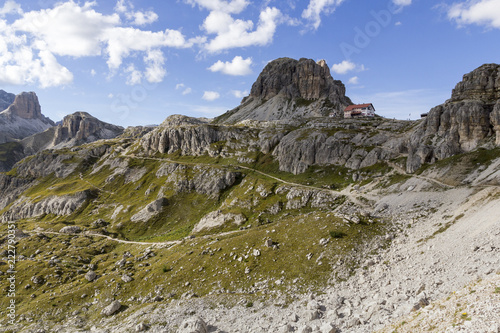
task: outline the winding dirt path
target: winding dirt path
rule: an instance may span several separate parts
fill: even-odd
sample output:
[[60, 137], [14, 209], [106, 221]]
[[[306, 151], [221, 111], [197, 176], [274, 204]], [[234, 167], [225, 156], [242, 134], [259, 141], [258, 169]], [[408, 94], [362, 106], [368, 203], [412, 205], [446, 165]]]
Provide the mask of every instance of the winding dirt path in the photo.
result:
[[75, 236], [86, 237], [84, 236], [97, 237], [106, 238], [106, 239], [120, 243], [128, 244], [145, 245], [152, 246], [150, 245], [161, 246], [166, 246], [170, 245], [174, 246], [182, 242], [181, 241], [177, 241], [155, 242], [146, 242], [130, 241], [113, 238], [109, 236], [95, 233], [66, 233], [47, 231], [36, 232], [34, 231], [22, 231], [29, 234], [32, 233], [36, 233], [53, 234], [58, 235]]

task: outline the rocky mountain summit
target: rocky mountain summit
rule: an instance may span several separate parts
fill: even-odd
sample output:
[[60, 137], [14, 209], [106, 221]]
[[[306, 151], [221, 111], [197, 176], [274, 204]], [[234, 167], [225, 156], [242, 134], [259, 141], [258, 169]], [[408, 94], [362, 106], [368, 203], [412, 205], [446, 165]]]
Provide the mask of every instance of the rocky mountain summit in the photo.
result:
[[48, 129], [41, 133], [36, 134], [21, 141], [26, 154], [31, 155], [39, 151], [46, 149], [55, 149], [72, 147], [104, 139], [111, 139], [116, 137], [124, 132], [123, 127], [103, 122], [86, 112], [77, 112], [65, 117], [61, 124]]
[[[54, 125], [53, 121], [42, 115], [40, 105], [37, 97], [34, 92], [24, 92], [16, 96], [12, 104], [7, 107], [4, 111], [0, 112], [0, 143], [10, 142], [20, 140], [36, 133], [41, 132]], [[10, 101], [10, 94], [3, 94], [2, 96], [7, 97], [6, 102]]]
[[415, 172], [422, 164], [432, 162], [461, 153], [470, 151], [483, 144], [500, 145], [500, 65], [494, 64], [486, 64], [465, 75], [462, 81], [458, 83], [452, 93], [451, 99], [431, 110], [416, 131], [412, 133], [408, 144], [409, 154], [407, 168], [408, 172]]
[[50, 127], [44, 131], [31, 135], [15, 143], [15, 145], [9, 144], [0, 145], [0, 151], [4, 150], [11, 155], [8, 160], [0, 160], [0, 171], [8, 171], [15, 163], [23, 158], [47, 149], [57, 149], [74, 147], [99, 140], [115, 138], [125, 132], [122, 127], [103, 122], [96, 118], [85, 112], [76, 112], [76, 113], [66, 116], [59, 125]]
[[253, 85], [249, 96], [244, 98], [238, 107], [217, 118], [217, 122], [232, 124], [245, 120], [269, 121], [276, 120], [288, 120], [296, 118], [301, 118], [327, 116], [330, 112], [340, 115], [347, 105], [352, 104], [349, 98], [345, 96], [345, 87], [341, 81], [332, 79], [327, 63], [323, 60], [316, 62], [311, 59], [303, 58], [299, 60], [288, 58], [279, 58], [267, 64]]

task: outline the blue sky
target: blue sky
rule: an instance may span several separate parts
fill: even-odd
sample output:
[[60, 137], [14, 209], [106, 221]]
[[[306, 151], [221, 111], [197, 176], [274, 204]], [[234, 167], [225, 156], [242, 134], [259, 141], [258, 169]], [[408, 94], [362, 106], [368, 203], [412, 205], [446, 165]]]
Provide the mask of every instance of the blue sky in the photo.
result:
[[154, 1], [150, 0], [86, 1], [0, 1], [0, 88], [10, 92], [35, 91], [39, 97], [43, 113], [56, 121], [75, 111], [85, 111], [105, 121], [124, 126], [159, 124], [170, 114], [182, 114], [199, 117], [213, 117], [237, 106], [267, 62], [280, 57], [326, 59], [333, 76], [345, 83], [348, 95], [355, 103], [372, 102], [380, 115], [400, 119], [413, 118], [448, 99], [455, 84], [467, 73], [484, 63], [500, 62], [500, 0], [384, 0], [380, 1], [342, 0], [270, 0], [260, 1], [238, 0], [194, 0]]

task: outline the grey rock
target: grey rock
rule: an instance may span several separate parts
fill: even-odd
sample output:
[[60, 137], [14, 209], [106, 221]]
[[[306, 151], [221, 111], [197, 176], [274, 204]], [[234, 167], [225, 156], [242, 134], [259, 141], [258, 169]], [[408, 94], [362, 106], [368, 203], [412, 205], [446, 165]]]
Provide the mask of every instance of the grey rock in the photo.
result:
[[425, 163], [431, 163], [457, 154], [470, 151], [478, 147], [483, 140], [494, 135], [496, 144], [500, 144], [499, 133], [499, 115], [500, 108], [498, 104], [500, 100], [500, 65], [492, 64], [486, 64], [465, 75], [462, 81], [457, 84], [450, 99], [443, 104], [435, 107], [429, 111], [428, 115], [412, 134], [409, 140], [409, 153], [406, 166], [407, 172], [414, 172]]
[[4, 213], [0, 218], [0, 220], [4, 222], [36, 217], [48, 214], [53, 214], [59, 216], [69, 215], [82, 206], [86, 201], [90, 195], [90, 191], [87, 190], [73, 195], [61, 196], [52, 196], [42, 200], [35, 202], [31, 199], [25, 197], [21, 197], [13, 203], [9, 210]]
[[113, 301], [113, 302], [103, 309], [101, 313], [106, 316], [110, 316], [114, 315], [117, 311], [119, 311], [121, 307], [121, 303], [117, 300]]
[[81, 232], [81, 228], [78, 226], [67, 226], [62, 228], [58, 231], [61, 233], [65, 233], [70, 234], [80, 233]]
[[197, 223], [193, 229], [192, 233], [200, 232], [201, 230], [210, 229], [222, 226], [227, 223], [233, 223], [237, 225], [240, 225], [246, 221], [246, 218], [241, 214], [228, 213], [224, 214], [221, 210], [217, 210], [206, 215]]
[[94, 281], [97, 277], [97, 274], [93, 271], [92, 270], [88, 272], [85, 275], [85, 279], [90, 282]]
[[128, 283], [134, 280], [133, 279], [133, 278], [128, 275], [123, 275], [121, 278], [122, 281], [126, 283]]
[[42, 132], [55, 124], [50, 119], [43, 116], [41, 112], [41, 108], [37, 97], [34, 92], [24, 92], [16, 96], [12, 104], [4, 111], [5, 102], [11, 101], [11, 95], [2, 94], [7, 101], [3, 100], [4, 104], [2, 104], [0, 115], [0, 143], [11, 142], [23, 139], [37, 133]]
[[153, 217], [158, 214], [162, 211], [164, 206], [168, 203], [167, 199], [163, 198], [160, 198], [150, 203], [145, 207], [142, 209], [137, 213], [131, 217], [131, 221], [134, 222], [145, 222], [149, 220]]
[[31, 282], [37, 285], [40, 285], [44, 283], [45, 281], [42, 277], [38, 276], [34, 276], [31, 278]]
[[205, 322], [201, 318], [197, 317], [193, 317], [193, 318], [186, 319], [186, 320], [182, 322], [177, 331], [177, 333], [208, 333], [207, 326]]
[[138, 323], [140, 324], [136, 325], [135, 330], [137, 332], [141, 332], [146, 331], [150, 328], [149, 327], [147, 324], [143, 323]]

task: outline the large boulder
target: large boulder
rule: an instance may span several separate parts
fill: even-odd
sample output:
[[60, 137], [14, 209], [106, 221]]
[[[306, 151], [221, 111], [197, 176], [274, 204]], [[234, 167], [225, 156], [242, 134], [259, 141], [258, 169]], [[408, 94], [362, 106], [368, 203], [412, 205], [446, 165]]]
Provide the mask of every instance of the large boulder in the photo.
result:
[[178, 327], [177, 333], [208, 333], [208, 331], [206, 323], [202, 319], [198, 317], [193, 317], [195, 318], [190, 318], [183, 321], [179, 328]]
[[168, 202], [169, 201], [165, 198], [160, 198], [152, 202], [147, 205], [137, 213], [131, 217], [131, 221], [134, 222], [145, 222], [149, 220], [153, 217], [161, 212], [163, 208]]

